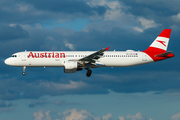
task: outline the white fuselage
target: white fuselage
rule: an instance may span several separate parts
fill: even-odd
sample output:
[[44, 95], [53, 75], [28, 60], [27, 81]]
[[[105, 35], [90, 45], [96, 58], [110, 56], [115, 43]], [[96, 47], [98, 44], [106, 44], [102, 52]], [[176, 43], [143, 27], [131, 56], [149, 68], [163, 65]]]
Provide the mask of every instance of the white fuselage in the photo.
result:
[[83, 68], [87, 70], [86, 77], [90, 77], [92, 72], [89, 68], [106, 67], [123, 67], [140, 65], [158, 61], [167, 59], [175, 56], [173, 55], [171, 50], [167, 52], [167, 47], [168, 45], [171, 32], [171, 29], [164, 29], [160, 34], [146, 50], [142, 51], [135, 51], [131, 50], [123, 51], [109, 51], [109, 47], [102, 49], [98, 51], [45, 51], [31, 51], [19, 52], [12, 55], [12, 57], [6, 59], [5, 62], [7, 65], [23, 67], [23, 73], [21, 74], [25, 75], [26, 67], [64, 67], [64, 72], [67, 73], [73, 73], [77, 71], [83, 70]]
[[[20, 52], [13, 54], [13, 56], [5, 60], [5, 63], [12, 66], [17, 66], [35, 67], [64, 67], [64, 65], [65, 61], [74, 60], [78, 60], [87, 56], [95, 52], [95, 51], [71, 51], [32, 51], [31, 53], [28, 51], [24, 51], [26, 52]], [[143, 52], [139, 51], [133, 51], [130, 50], [126, 51], [106, 51], [102, 57], [96, 61], [96, 65], [97, 64], [101, 65], [98, 67], [122, 67], [139, 65], [154, 62], [152, 58], [150, 56]]]

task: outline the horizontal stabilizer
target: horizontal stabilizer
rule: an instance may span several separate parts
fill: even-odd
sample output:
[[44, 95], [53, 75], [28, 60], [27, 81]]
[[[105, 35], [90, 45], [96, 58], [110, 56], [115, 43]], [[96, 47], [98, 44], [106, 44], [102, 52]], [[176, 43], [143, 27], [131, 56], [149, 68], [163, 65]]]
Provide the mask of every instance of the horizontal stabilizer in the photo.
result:
[[157, 55], [155, 56], [157, 57], [167, 57], [170, 53], [171, 55], [172, 51], [170, 51]]

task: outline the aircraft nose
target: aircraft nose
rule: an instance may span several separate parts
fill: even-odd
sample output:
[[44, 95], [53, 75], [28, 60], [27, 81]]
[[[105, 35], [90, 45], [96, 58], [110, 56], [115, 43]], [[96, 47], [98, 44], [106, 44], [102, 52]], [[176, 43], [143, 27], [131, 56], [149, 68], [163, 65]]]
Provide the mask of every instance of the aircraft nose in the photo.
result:
[[4, 62], [5, 64], [9, 65], [10, 63], [10, 61], [8, 57]]

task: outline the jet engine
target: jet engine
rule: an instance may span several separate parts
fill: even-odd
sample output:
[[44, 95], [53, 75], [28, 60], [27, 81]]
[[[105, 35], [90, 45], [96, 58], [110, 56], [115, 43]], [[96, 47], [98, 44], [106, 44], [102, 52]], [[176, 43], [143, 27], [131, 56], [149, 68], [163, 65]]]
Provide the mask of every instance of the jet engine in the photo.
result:
[[82, 68], [78, 68], [78, 62], [74, 61], [64, 61], [64, 73], [76, 73], [74, 72], [82, 70]]

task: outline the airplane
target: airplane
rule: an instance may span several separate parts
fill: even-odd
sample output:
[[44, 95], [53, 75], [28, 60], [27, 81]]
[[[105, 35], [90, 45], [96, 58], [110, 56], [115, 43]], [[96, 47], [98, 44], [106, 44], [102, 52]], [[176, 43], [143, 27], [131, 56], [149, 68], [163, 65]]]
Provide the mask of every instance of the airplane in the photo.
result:
[[4, 62], [8, 65], [13, 66], [23, 67], [23, 71], [22, 75], [25, 75], [26, 67], [64, 67], [64, 73], [74, 73], [81, 70], [86, 69], [87, 71], [86, 76], [89, 77], [91, 76], [92, 72], [91, 68], [108, 67], [124, 67], [141, 65], [145, 64], [159, 61], [174, 57], [174, 55], [171, 51], [167, 51], [167, 49], [171, 32], [171, 29], [164, 29], [160, 34], [146, 50], [142, 51], [127, 50], [125, 51], [109, 51], [109, 47], [102, 49], [98, 51], [45, 51], [27, 51], [14, 53], [11, 57], [7, 58]]

